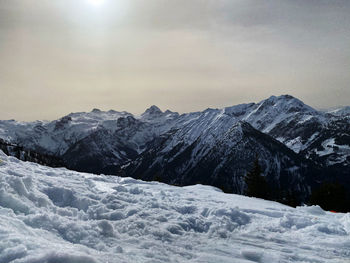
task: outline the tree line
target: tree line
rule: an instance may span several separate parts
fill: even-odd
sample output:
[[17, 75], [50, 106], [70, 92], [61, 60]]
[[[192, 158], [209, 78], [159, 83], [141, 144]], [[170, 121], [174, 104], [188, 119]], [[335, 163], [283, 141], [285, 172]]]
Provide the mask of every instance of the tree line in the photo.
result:
[[[245, 195], [279, 202], [291, 206], [295, 207], [301, 204], [297, 193], [290, 190], [280, 190], [272, 189], [267, 182], [265, 177], [262, 174], [262, 169], [257, 158], [256, 158], [250, 171], [246, 175], [244, 179], [246, 184]], [[344, 186], [336, 182], [324, 182], [313, 190], [310, 197], [306, 204], [311, 205], [318, 205], [325, 210], [339, 212], [350, 212], [350, 200], [349, 195]]]

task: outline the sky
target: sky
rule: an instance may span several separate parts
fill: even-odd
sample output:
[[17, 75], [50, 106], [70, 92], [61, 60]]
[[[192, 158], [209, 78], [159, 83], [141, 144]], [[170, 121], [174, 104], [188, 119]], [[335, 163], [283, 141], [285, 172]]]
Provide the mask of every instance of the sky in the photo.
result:
[[318, 109], [350, 104], [350, 1], [326, 0], [102, 0], [0, 0], [0, 119], [13, 119], [29, 121], [40, 119], [56, 119], [71, 112], [88, 111], [97, 108], [104, 110], [125, 110], [136, 114], [142, 112], [151, 105], [180, 112], [203, 110], [209, 107], [218, 108], [249, 102], [256, 102], [273, 95], [290, 94]]

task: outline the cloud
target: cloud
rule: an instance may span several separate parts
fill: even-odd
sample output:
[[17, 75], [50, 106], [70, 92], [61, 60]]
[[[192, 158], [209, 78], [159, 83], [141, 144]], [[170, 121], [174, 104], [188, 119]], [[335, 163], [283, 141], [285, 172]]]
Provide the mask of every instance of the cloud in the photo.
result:
[[[220, 107], [248, 101], [259, 100], [270, 95], [290, 93], [317, 107], [325, 107], [348, 103], [350, 96], [348, 67], [350, 68], [350, 1], [300, 0], [273, 1], [247, 0], [123, 0], [117, 1], [105, 0], [105, 6], [93, 7], [84, 0], [39, 0], [34, 2], [30, 0], [12, 0], [0, 2], [0, 85], [2, 94], [0, 104], [0, 118], [17, 118], [21, 119], [54, 118], [71, 111], [95, 108], [111, 108], [140, 112], [149, 105], [156, 104], [162, 107], [180, 111], [200, 110], [209, 106]], [[34, 100], [37, 106], [29, 107]]]

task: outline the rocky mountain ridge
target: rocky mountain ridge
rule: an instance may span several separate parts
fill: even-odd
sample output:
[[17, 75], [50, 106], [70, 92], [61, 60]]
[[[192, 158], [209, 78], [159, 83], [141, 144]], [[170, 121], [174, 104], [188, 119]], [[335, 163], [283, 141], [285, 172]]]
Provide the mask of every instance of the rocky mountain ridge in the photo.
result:
[[152, 106], [139, 116], [124, 111], [120, 112], [112, 110], [106, 112], [95, 109], [90, 112], [72, 113], [58, 120], [47, 122], [38, 121], [32, 122], [0, 121], [0, 138], [40, 153], [56, 156], [64, 160], [68, 168], [79, 171], [110, 174], [121, 174], [149, 180], [159, 179], [165, 182], [183, 185], [197, 182], [225, 187], [230, 191], [240, 193], [244, 188], [243, 178], [253, 163], [255, 156], [259, 157], [265, 175], [271, 184], [291, 186], [293, 190], [308, 194], [310, 186], [323, 180], [339, 180], [345, 183], [349, 182], [350, 166], [350, 116], [345, 109], [333, 111], [318, 111], [289, 95], [273, 96], [258, 103], [242, 104], [221, 109], [209, 109], [199, 112], [181, 114], [167, 110], [163, 112], [156, 106]]

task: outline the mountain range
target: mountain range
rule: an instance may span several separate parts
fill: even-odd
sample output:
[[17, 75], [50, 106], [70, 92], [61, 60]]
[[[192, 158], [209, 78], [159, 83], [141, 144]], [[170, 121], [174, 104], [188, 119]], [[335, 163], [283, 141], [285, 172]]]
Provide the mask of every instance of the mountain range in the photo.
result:
[[264, 175], [271, 187], [280, 191], [295, 191], [303, 200], [309, 196], [312, 188], [324, 181], [336, 181], [350, 187], [350, 107], [344, 107], [327, 111], [314, 109], [293, 96], [283, 95], [270, 97], [258, 103], [248, 103], [220, 109], [207, 109], [203, 111], [181, 114], [167, 110], [163, 112], [157, 106], [152, 106], [139, 116], [126, 112], [92, 110], [91, 112], [72, 113], [58, 120], [50, 121], [20, 122], [12, 120], [0, 121], [0, 138], [5, 142], [61, 161], [67, 168], [83, 172], [101, 173], [128, 176], [145, 180], [155, 180], [178, 185], [188, 185], [198, 183], [216, 186], [228, 192], [243, 193], [245, 187], [244, 176], [250, 170], [255, 159], [258, 158]]

